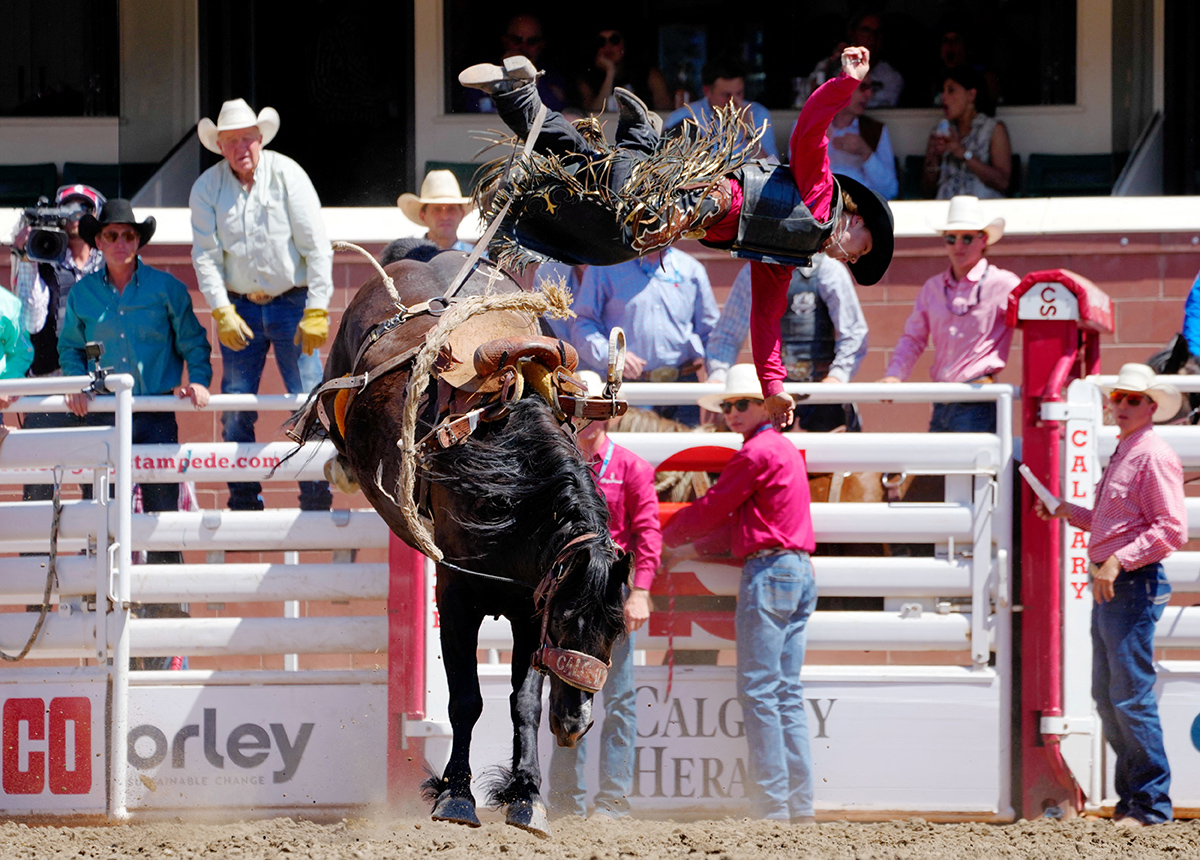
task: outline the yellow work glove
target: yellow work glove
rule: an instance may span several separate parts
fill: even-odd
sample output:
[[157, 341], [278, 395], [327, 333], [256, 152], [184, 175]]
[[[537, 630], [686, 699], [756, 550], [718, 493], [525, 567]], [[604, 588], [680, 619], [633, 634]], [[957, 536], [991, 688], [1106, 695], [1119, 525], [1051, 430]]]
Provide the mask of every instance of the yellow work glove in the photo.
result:
[[324, 344], [328, 337], [329, 331], [328, 310], [308, 307], [304, 312], [303, 318], [298, 325], [294, 339], [294, 344], [301, 346], [305, 355], [312, 355], [314, 351]]
[[239, 351], [245, 348], [250, 340], [254, 337], [252, 331], [236, 311], [234, 305], [230, 304], [213, 309], [212, 314], [218, 324], [218, 338], [221, 344], [234, 351]]

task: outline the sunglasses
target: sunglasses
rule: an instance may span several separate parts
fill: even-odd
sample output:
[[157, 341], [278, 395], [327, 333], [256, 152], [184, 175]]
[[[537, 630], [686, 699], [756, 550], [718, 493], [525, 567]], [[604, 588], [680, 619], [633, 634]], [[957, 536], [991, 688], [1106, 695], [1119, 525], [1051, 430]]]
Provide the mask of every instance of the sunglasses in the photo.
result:
[[1119, 391], [1112, 391], [1109, 395], [1109, 399], [1112, 404], [1117, 405], [1124, 401], [1130, 406], [1135, 408], [1140, 406], [1144, 401], [1148, 399], [1147, 395], [1131, 393]]
[[121, 240], [131, 243], [139, 241], [140, 237], [138, 232], [131, 229], [121, 231], [113, 230], [105, 230], [100, 233], [100, 237], [108, 243], [115, 243]]
[[742, 398], [735, 401], [723, 401], [720, 405], [722, 414], [728, 414], [735, 409], [739, 412], [744, 412], [748, 409], [750, 404], [762, 404], [762, 400], [746, 398]]
[[[962, 244], [965, 246], [970, 246], [975, 240], [977, 236], [973, 234], [960, 235], [954, 234], [944, 234], [944, 240], [946, 244], [951, 246], [955, 245], [957, 241], [961, 239]], [[977, 237], [982, 240], [984, 237]]]
[[525, 37], [506, 33], [503, 38], [507, 42], [514, 46], [520, 45], [525, 46], [534, 46], [542, 44], [545, 38], [541, 36]]
[[608, 45], [616, 47], [622, 44], [623, 39], [621, 34], [614, 32], [607, 36], [601, 34], [596, 37], [596, 47], [600, 48]]

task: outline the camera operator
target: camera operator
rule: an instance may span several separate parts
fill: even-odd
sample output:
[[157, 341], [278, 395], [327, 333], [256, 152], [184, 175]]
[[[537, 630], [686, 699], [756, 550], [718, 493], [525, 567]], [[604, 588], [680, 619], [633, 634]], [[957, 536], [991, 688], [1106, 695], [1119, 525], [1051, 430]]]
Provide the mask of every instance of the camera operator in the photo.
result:
[[[68, 292], [77, 281], [103, 267], [103, 256], [79, 235], [78, 225], [84, 215], [97, 213], [105, 202], [104, 196], [89, 186], [78, 184], [58, 188], [53, 207], [45, 204], [26, 210], [18, 223], [13, 241], [14, 261], [14, 291], [21, 302], [21, 321], [33, 344], [33, 360], [28, 376], [35, 377], [61, 375], [58, 350], [58, 337], [63, 323]], [[21, 421], [25, 429], [69, 427], [95, 423], [95, 419], [81, 418], [69, 413], [27, 413]], [[50, 500], [53, 488], [46, 484], [24, 486], [23, 500]], [[44, 259], [37, 251], [55, 250], [54, 229], [62, 230], [61, 250], [53, 259]], [[91, 487], [86, 487], [85, 497], [89, 495]]]

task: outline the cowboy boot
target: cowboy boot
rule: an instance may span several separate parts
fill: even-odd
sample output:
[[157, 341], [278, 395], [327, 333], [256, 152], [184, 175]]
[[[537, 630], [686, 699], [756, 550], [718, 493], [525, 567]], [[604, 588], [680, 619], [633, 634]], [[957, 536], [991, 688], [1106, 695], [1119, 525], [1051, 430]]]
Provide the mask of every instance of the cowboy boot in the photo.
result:
[[621, 87], [614, 87], [613, 94], [619, 106], [619, 120], [615, 138], [617, 145], [629, 149], [646, 152], [652, 152], [662, 132], [663, 120], [658, 114], [650, 110], [640, 98], [630, 91]]
[[519, 55], [503, 59], [502, 65], [482, 63], [471, 66], [461, 72], [458, 77], [459, 83], [464, 86], [481, 90], [492, 96], [511, 92], [517, 88], [530, 85], [536, 80], [538, 73], [532, 62], [525, 57]]

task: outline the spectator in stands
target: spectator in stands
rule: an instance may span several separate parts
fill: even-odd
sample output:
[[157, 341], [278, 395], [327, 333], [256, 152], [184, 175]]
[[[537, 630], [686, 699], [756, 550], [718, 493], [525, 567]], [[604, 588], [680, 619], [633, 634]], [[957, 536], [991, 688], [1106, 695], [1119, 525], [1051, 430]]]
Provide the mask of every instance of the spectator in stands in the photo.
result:
[[986, 92], [982, 78], [973, 68], [963, 66], [945, 73], [942, 88], [942, 108], [946, 118], [931, 132], [927, 145], [922, 182], [923, 192], [942, 200], [966, 194], [982, 199], [1004, 197], [1011, 183], [1012, 149], [1006, 126], [992, 117], [994, 106]]
[[[618, 325], [625, 329], [627, 350], [623, 374], [628, 381], [696, 382], [705, 357], [705, 345], [719, 314], [706, 270], [696, 258], [671, 246], [664, 250], [614, 266], [592, 266], [587, 269], [572, 307], [576, 313], [574, 342], [579, 346], [582, 367], [606, 374], [610, 330]], [[659, 414], [692, 424], [699, 423], [698, 407], [657, 407]]]
[[[104, 255], [102, 268], [77, 282], [66, 299], [65, 317], [58, 341], [59, 359], [65, 376], [86, 375], [89, 371], [85, 344], [96, 340], [105, 346], [105, 361], [115, 372], [133, 375], [135, 396], [173, 394], [200, 409], [207, 405], [212, 374], [209, 339], [194, 314], [188, 288], [178, 279], [141, 261], [137, 253], [153, 236], [156, 224], [152, 216], [138, 223], [128, 200], [114, 199], [105, 204], [98, 219], [88, 213], [79, 224], [80, 236]], [[172, 444], [178, 442], [178, 428], [174, 412], [136, 412], [133, 417], [133, 444]], [[144, 510], [149, 512], [178, 510], [177, 484], [142, 484]], [[90, 393], [66, 395], [70, 412], [81, 417], [88, 415]], [[149, 553], [149, 563], [180, 563], [178, 552]], [[112, 413], [96, 416], [99, 424], [113, 424]], [[185, 363], [189, 382], [182, 382]]]
[[1185, 302], [1184, 319], [1182, 333], [1188, 344], [1189, 354], [1193, 356], [1200, 356], [1200, 274], [1198, 274], [1190, 290]]
[[433, 170], [427, 174], [422, 184], [419, 196], [406, 192], [397, 197], [397, 204], [408, 220], [428, 230], [426, 238], [442, 250], [472, 251], [472, 243], [458, 240], [458, 227], [469, 210], [471, 198], [463, 196], [458, 182], [451, 170]]
[[634, 93], [656, 111], [670, 110], [673, 106], [665, 78], [657, 67], [640, 64], [631, 59], [630, 46], [621, 30], [612, 26], [603, 26], [598, 30], [595, 42], [595, 55], [591, 66], [577, 83], [582, 108], [587, 113], [618, 112], [618, 106], [613, 94], [614, 87], [621, 87]]
[[885, 124], [864, 115], [871, 94], [878, 85], [875, 79], [875, 70], [873, 66], [871, 71], [850, 97], [849, 103], [833, 118], [827, 133], [830, 143], [828, 151], [830, 167], [832, 173], [849, 176], [890, 200], [897, 196], [899, 189], [895, 157], [888, 130]]
[[[822, 254], [814, 255], [812, 267], [795, 267], [788, 291], [787, 308], [781, 321], [782, 358], [789, 382], [847, 383], [852, 379], [867, 351], [867, 324], [848, 270], [845, 265]], [[750, 267], [748, 263], [738, 274], [707, 344], [708, 382], [723, 382], [749, 332], [751, 300]], [[795, 408], [796, 427], [810, 432], [859, 431], [862, 427], [855, 404], [801, 404]]]
[[723, 393], [699, 398], [703, 409], [724, 412], [729, 429], [744, 436], [742, 448], [733, 455], [713, 487], [703, 497], [674, 514], [663, 531], [664, 544], [674, 548], [693, 540], [699, 553], [729, 551], [744, 562], [736, 609], [737, 691], [743, 714], [749, 757], [749, 771], [746, 792], [763, 818], [802, 823], [814, 822], [814, 785], [808, 727], [800, 675], [804, 657], [807, 623], [818, 599], [809, 555], [815, 547], [806, 466], [795, 446], [773, 427], [753, 365], [740, 364], [730, 369]]
[[[1013, 332], [1006, 322], [1007, 297], [1021, 279], [1012, 272], [993, 265], [984, 257], [987, 248], [1003, 237], [1004, 218], [987, 220], [978, 198], [966, 196], [951, 199], [946, 223], [938, 228], [944, 238], [951, 266], [924, 282], [889, 363], [883, 383], [905, 381], [930, 340], [935, 351], [930, 375], [935, 382], [992, 383], [1006, 364]], [[930, 432], [996, 432], [995, 404], [991, 402], [934, 404]]]
[[1152, 422], [1170, 420], [1180, 411], [1181, 395], [1170, 385], [1155, 384], [1155, 372], [1145, 364], [1124, 364], [1115, 385], [1108, 393], [1110, 412], [1119, 429], [1118, 445], [1096, 489], [1094, 510], [1057, 500], [1052, 513], [1039, 498], [1034, 510], [1041, 519], [1060, 518], [1092, 534], [1088, 546], [1094, 604], [1092, 616], [1092, 692], [1107, 740], [1115, 752], [1114, 785], [1119, 798], [1112, 817], [1117, 826], [1136, 827], [1171, 822], [1173, 813], [1169, 792], [1171, 777], [1155, 695], [1154, 634], [1172, 591], [1161, 562], [1188, 540], [1181, 458], [1153, 431]]
[[[256, 114], [242, 98], [224, 102], [216, 124], [206, 117], [199, 122], [198, 137], [207, 150], [221, 154], [224, 159], [203, 173], [193, 185], [189, 201], [193, 236], [192, 258], [199, 286], [217, 322], [223, 362], [222, 393], [258, 393], [268, 350], [272, 348], [285, 386], [290, 393], [308, 394], [321, 380], [323, 373], [319, 350], [329, 334], [328, 306], [332, 297], [332, 248], [325, 232], [317, 194], [305, 171], [290, 158], [264, 148], [277, 134], [281, 118], [269, 107]], [[229, 412], [222, 416], [224, 441], [254, 443], [256, 412]], [[229, 508], [235, 510], [262, 510], [261, 485], [256, 482], [231, 482]], [[326, 481], [300, 482], [300, 509], [329, 510], [333, 498]]]
[[[66, 302], [70, 290], [79, 279], [99, 269], [103, 263], [102, 255], [79, 235], [79, 221], [88, 213], [94, 214], [105, 202], [105, 197], [89, 185], [60, 186], [55, 196], [55, 206], [74, 209], [74, 214], [66, 221], [67, 246], [62, 256], [52, 263], [31, 261], [24, 255], [29, 228], [23, 217], [18, 223], [12, 246], [18, 259], [13, 268], [15, 292], [22, 305], [22, 324], [30, 339], [34, 352], [28, 374], [34, 378], [60, 374], [58, 339], [65, 314]], [[21, 426], [27, 429], [71, 427], [93, 422], [68, 413], [25, 413], [21, 419]], [[24, 486], [23, 500], [50, 500], [53, 488], [46, 484]], [[90, 494], [91, 486], [84, 488]]]
[[972, 55], [970, 34], [971, 26], [965, 17], [952, 13], [943, 17], [938, 25], [939, 49], [937, 69], [930, 82], [929, 96], [933, 105], [941, 106], [943, 98], [942, 87], [946, 74], [964, 69], [971, 69], [980, 76], [989, 101], [993, 104], [999, 103], [1001, 94], [999, 80], [995, 73], [988, 70], [982, 62]]
[[[546, 42], [541, 21], [537, 16], [523, 12], [512, 17], [507, 23], [501, 38], [501, 60], [516, 56], [525, 56], [544, 72], [535, 83], [542, 102], [548, 109], [562, 111], [568, 107], [567, 87], [563, 76], [553, 69], [544, 67], [542, 60]], [[465, 94], [467, 102], [467, 110], [473, 112], [496, 112], [496, 107], [488, 94], [469, 89]]]
[[702, 71], [702, 83], [703, 97], [690, 103], [670, 114], [664, 121], [664, 133], [669, 134], [682, 128], [684, 120], [694, 118], [700, 127], [707, 131], [713, 123], [714, 108], [732, 105], [743, 113], [744, 120], [756, 129], [765, 129], [754, 157], [768, 158], [779, 162], [779, 153], [771, 123], [769, 109], [758, 103], [745, 101], [745, 69], [740, 62], [732, 58], [723, 58], [705, 65]]
[[848, 42], [838, 47], [835, 53], [835, 59], [839, 57], [846, 44], [865, 47], [869, 51], [871, 59], [871, 71], [870, 78], [874, 86], [865, 108], [872, 109], [894, 107], [898, 104], [904, 85], [903, 75], [883, 58], [884, 20], [878, 9], [868, 7], [861, 10], [851, 19], [848, 31]]
[[[608, 437], [605, 421], [593, 421], [578, 431], [577, 440], [582, 454], [590, 463], [600, 491], [609, 506], [611, 536], [618, 546], [634, 555], [634, 574], [626, 593], [624, 611], [626, 633], [617, 640], [611, 656], [611, 667], [602, 692], [605, 715], [600, 735], [599, 790], [595, 798], [595, 815], [617, 818], [629, 816], [629, 797], [633, 792], [637, 713], [633, 671], [634, 634], [648, 619], [651, 609], [650, 589], [660, 560], [662, 541], [657, 498], [654, 487], [654, 469], [647, 462]], [[562, 814], [585, 815], [587, 811], [585, 775], [587, 738], [574, 750], [555, 745], [550, 762], [550, 797], [552, 809]], [[582, 371], [590, 396], [602, 396], [604, 384], [598, 375], [590, 371]]]

